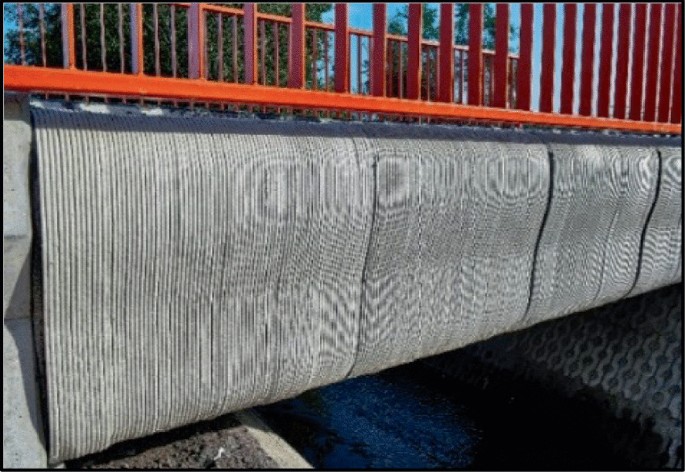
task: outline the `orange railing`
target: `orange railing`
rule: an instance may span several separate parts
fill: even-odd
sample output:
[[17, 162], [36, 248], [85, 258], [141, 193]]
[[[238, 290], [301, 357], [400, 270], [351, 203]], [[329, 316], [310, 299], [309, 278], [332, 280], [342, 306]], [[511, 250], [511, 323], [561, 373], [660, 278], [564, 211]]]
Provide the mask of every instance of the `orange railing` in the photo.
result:
[[[14, 51], [9, 57], [5, 40], [5, 89], [33, 92], [161, 100], [258, 106], [273, 109], [294, 108], [448, 120], [560, 126], [640, 132], [680, 134], [682, 118], [682, 8], [680, 4], [586, 4], [579, 18], [577, 4], [520, 4], [519, 54], [510, 53], [511, 5], [496, 5], [494, 50], [483, 49], [483, 4], [469, 5], [468, 45], [455, 45], [454, 4], [440, 4], [439, 41], [422, 38], [422, 4], [409, 4], [407, 37], [387, 33], [387, 5], [373, 4], [373, 31], [349, 28], [348, 4], [335, 4], [335, 24], [306, 21], [306, 4], [293, 4], [291, 17], [261, 13], [258, 4], [246, 3], [239, 8], [199, 3], [133, 4], [17, 4], [15, 8]], [[560, 84], [554, 83], [557, 27], [563, 27]], [[57, 52], [49, 37], [61, 31], [61, 47]], [[541, 48], [532, 48], [536, 28], [541, 30]], [[576, 20], [582, 20], [582, 35], [576, 38]], [[563, 12], [563, 25], [557, 25], [557, 12]], [[539, 76], [534, 76], [533, 63], [539, 64]], [[31, 23], [29, 12], [38, 20]]]

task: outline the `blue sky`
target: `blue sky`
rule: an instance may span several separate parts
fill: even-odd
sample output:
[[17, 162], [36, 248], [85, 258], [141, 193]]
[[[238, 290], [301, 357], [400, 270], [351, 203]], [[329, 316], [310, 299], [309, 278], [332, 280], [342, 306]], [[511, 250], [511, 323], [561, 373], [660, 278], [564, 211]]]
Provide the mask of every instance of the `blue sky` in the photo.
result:
[[[538, 108], [540, 81], [539, 81], [541, 66], [540, 62], [541, 46], [542, 4], [535, 4], [535, 19], [533, 45], [532, 98], [534, 110]], [[562, 40], [564, 15], [563, 5], [557, 3], [557, 31], [555, 49], [555, 90], [554, 109], [558, 111], [561, 73]], [[372, 30], [372, 3], [351, 3], [350, 8], [350, 25], [355, 28]], [[578, 95], [578, 81], [580, 69], [580, 42], [582, 31], [582, 19], [584, 6], [578, 3], [578, 14], [575, 77], [576, 75], [576, 100]], [[515, 27], [520, 27], [520, 4], [511, 4], [510, 20]], [[388, 6], [388, 18], [392, 17], [407, 4], [391, 3]], [[597, 12], [597, 38], [601, 32], [601, 5]], [[324, 14], [323, 20], [330, 23], [334, 22], [334, 10]], [[3, 25], [5, 30], [10, 26], [5, 19]], [[512, 46], [516, 52], [518, 48], [518, 40]], [[432, 7], [438, 8], [439, 3], [429, 3]], [[352, 52], [356, 55], [356, 47], [353, 41]], [[598, 47], [596, 43], [595, 57], [597, 62]], [[594, 69], [597, 70], [597, 63]]]

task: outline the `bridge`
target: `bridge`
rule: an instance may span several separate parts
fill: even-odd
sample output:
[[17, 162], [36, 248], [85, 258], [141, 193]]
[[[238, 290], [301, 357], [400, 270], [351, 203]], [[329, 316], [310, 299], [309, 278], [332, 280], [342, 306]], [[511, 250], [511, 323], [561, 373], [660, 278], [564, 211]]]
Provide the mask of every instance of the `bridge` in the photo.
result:
[[[4, 373], [4, 465], [44, 467], [104, 449], [118, 442], [294, 396], [306, 390], [451, 351], [509, 332], [529, 333], [545, 322], [592, 309], [600, 319], [602, 306], [652, 298], [655, 290], [677, 284], [667, 301], [682, 295], [682, 8], [681, 4], [520, 5], [518, 51], [512, 53], [510, 5], [496, 5], [494, 51], [483, 48], [484, 5], [469, 5], [468, 45], [455, 44], [455, 4], [440, 4], [439, 40], [422, 38], [423, 4], [409, 4], [406, 36], [387, 33], [387, 5], [373, 4], [373, 31], [351, 28], [348, 4], [336, 4], [334, 24], [307, 20], [307, 4], [293, 4], [290, 17], [265, 13], [253, 2], [238, 8], [203, 3], [136, 4], [122, 6], [99, 4], [16, 4], [15, 64], [5, 58], [4, 181]], [[660, 418], [670, 464], [683, 451], [671, 422], [682, 420], [682, 405], [671, 391], [658, 406], [636, 411], [647, 418]], [[674, 321], [646, 312], [659, 339], [672, 339]], [[58, 59], [50, 56], [50, 34], [61, 37]], [[662, 386], [645, 373], [645, 391], [656, 394]], [[555, 66], [557, 29], [562, 32], [561, 63]], [[683, 365], [679, 353], [670, 349], [664, 363]], [[642, 336], [644, 330], [627, 327], [622, 336]], [[627, 351], [612, 346], [608, 356], [624, 358]]]

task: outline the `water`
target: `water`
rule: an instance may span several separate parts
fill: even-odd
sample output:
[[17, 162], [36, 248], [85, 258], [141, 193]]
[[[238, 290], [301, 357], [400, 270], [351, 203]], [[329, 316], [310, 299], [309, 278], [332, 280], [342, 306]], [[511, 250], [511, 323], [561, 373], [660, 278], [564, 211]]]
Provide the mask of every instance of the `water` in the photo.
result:
[[357, 378], [307, 392], [295, 398], [257, 409], [267, 422], [307, 459], [315, 468], [546, 468], [628, 468], [620, 457], [612, 456], [607, 446], [610, 439], [597, 435], [596, 421], [604, 421], [602, 414], [586, 405], [557, 398], [545, 391], [518, 385], [516, 390], [488, 392], [439, 376], [418, 362], [370, 376]]

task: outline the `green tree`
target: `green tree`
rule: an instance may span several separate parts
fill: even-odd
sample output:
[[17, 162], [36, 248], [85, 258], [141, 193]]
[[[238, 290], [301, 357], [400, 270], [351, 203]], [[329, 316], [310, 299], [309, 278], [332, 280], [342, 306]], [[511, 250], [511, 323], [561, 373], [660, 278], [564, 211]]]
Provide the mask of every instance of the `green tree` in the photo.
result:
[[[29, 65], [42, 65], [42, 55], [40, 29], [39, 21], [40, 17], [39, 7], [35, 4], [23, 4], [21, 13], [17, 4], [5, 3], [4, 8], [4, 22], [15, 27], [5, 31], [4, 40], [4, 62], [12, 64], [20, 64], [22, 59], [19, 30], [16, 26], [19, 22], [20, 13], [22, 18], [24, 33], [24, 58]], [[46, 29], [46, 66], [58, 66], [62, 64], [60, 10], [59, 4], [44, 4], [44, 14]]]

